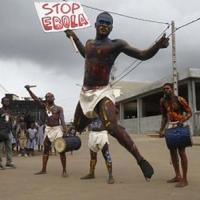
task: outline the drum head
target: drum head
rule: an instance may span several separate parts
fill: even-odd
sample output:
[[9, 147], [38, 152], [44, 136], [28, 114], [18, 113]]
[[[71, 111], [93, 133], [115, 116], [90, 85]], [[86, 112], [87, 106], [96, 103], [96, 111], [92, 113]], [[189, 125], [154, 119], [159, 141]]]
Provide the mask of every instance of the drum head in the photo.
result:
[[63, 138], [57, 138], [55, 141], [54, 146], [57, 152], [60, 153], [61, 153], [65, 150], [66, 146], [65, 142]]

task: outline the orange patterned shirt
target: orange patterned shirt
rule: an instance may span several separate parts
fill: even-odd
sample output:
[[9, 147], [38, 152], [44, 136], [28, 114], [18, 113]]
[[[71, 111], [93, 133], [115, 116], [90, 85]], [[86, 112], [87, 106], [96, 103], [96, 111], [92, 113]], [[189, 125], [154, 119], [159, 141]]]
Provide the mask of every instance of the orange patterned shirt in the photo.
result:
[[184, 121], [185, 115], [185, 113], [191, 113], [190, 108], [187, 102], [183, 97], [178, 96], [174, 96], [169, 100], [164, 99], [166, 98], [162, 98], [160, 102], [161, 112], [164, 116], [167, 116], [168, 120], [172, 122], [173, 122], [180, 121], [178, 122]]

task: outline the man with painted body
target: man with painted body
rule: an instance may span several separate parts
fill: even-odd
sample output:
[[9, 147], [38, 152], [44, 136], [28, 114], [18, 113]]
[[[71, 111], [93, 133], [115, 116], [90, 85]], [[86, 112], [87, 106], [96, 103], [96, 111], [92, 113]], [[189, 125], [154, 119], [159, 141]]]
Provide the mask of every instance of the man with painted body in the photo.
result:
[[[67, 132], [66, 131], [66, 126], [64, 118], [63, 109], [62, 107], [55, 105], [54, 101], [55, 99], [53, 94], [48, 92], [45, 96], [45, 102], [44, 102], [40, 99], [30, 90], [30, 86], [26, 85], [25, 87], [34, 101], [35, 101], [43, 108], [45, 108], [46, 112], [46, 123], [44, 141], [43, 161], [42, 164], [42, 170], [35, 174], [37, 175], [46, 174], [46, 169], [49, 156], [49, 152], [51, 151], [51, 146], [54, 141], [58, 138], [63, 136], [63, 133]], [[63, 177], [67, 176], [66, 167], [66, 157], [65, 152], [61, 153], [60, 154], [60, 158], [62, 166], [63, 169], [62, 174]]]
[[[174, 128], [178, 126], [184, 126], [187, 121], [192, 115], [191, 109], [190, 108], [187, 102], [183, 97], [177, 96], [174, 93], [173, 89], [173, 85], [170, 83], [164, 83], [163, 88], [164, 96], [161, 98], [160, 103], [161, 110], [162, 116], [160, 132], [159, 131], [160, 137], [164, 137], [164, 130], [167, 128]], [[182, 148], [176, 148], [170, 149], [170, 154], [175, 173], [175, 177], [166, 181], [169, 183], [176, 183], [177, 181], [176, 187], [184, 187], [188, 185], [187, 175], [188, 163], [185, 147], [180, 147]], [[182, 171], [183, 174], [181, 175], [179, 164], [179, 157], [180, 155]]]
[[65, 31], [68, 38], [72, 37], [80, 53], [85, 59], [85, 69], [84, 80], [79, 102], [76, 109], [75, 114], [74, 123], [77, 131], [81, 132], [93, 119], [97, 115], [99, 116], [105, 128], [111, 135], [117, 139], [120, 144], [124, 147], [134, 156], [142, 171], [146, 180], [149, 180], [153, 174], [153, 169], [149, 163], [143, 157], [129, 135], [124, 128], [118, 125], [115, 110], [115, 97], [112, 90], [109, 85], [109, 80], [111, 69], [120, 53], [123, 53], [131, 57], [143, 60], [149, 59], [157, 53], [159, 49], [168, 47], [168, 39], [164, 36], [151, 47], [145, 50], [139, 50], [129, 45], [126, 41], [119, 39], [112, 40], [108, 37], [113, 27], [113, 18], [109, 13], [103, 12], [98, 15], [95, 23], [96, 33], [96, 38], [88, 40], [84, 46], [73, 31], [69, 30]]

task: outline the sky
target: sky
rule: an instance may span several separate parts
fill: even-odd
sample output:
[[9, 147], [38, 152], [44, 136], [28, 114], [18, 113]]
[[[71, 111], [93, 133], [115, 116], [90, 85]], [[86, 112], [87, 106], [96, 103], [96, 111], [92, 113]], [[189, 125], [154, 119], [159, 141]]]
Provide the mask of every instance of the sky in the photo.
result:
[[[55, 104], [63, 106], [66, 120], [71, 122], [77, 104], [82, 83], [84, 70], [84, 60], [79, 53], [76, 53], [71, 43], [63, 32], [55, 33], [44, 33], [40, 24], [34, 5], [34, 0], [8, 0], [0, 2], [0, 98], [6, 93], [13, 93], [21, 97], [28, 96], [27, 92], [23, 86], [27, 84], [38, 86], [32, 90], [36, 95], [42, 97], [49, 91], [55, 94]], [[188, 22], [196, 19], [200, 17], [200, 0], [194, 0], [187, 1], [179, 0], [125, 0], [121, 1], [111, 0], [79, 0], [81, 4], [134, 17], [169, 23], [174, 19], [177, 28]], [[110, 36], [111, 39], [125, 39], [130, 45], [140, 49], [148, 48], [154, 43], [156, 39], [165, 29], [166, 25], [135, 20], [112, 14], [114, 21], [113, 30]], [[177, 71], [181, 71], [190, 67], [195, 68], [200, 68], [199, 60], [200, 44], [200, 39], [199, 35], [200, 27], [200, 21], [197, 22], [178, 30], [176, 36]], [[129, 74], [122, 80], [141, 82], [156, 81], [172, 74], [172, 50], [170, 41], [169, 48], [160, 50], [153, 58], [144, 62]], [[86, 7], [82, 7], [89, 19], [91, 27], [75, 31], [79, 38], [84, 43], [89, 39], [95, 38], [95, 30], [94, 25], [96, 17], [100, 12]], [[118, 75], [132, 63], [134, 59], [121, 54], [117, 59], [114, 65], [116, 69], [115, 77], [118, 78]], [[167, 36], [171, 33], [171, 27], [166, 32]]]

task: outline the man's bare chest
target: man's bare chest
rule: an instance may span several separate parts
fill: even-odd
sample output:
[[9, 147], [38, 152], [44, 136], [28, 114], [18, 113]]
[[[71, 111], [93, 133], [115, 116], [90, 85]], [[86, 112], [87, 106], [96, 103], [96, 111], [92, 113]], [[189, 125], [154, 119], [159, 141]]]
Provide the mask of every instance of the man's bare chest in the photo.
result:
[[111, 56], [112, 58], [113, 50], [114, 46], [113, 45], [105, 44], [101, 44], [91, 43], [87, 45], [86, 50], [86, 54], [87, 58], [96, 58], [96, 59], [100, 58], [104, 60], [109, 59]]

